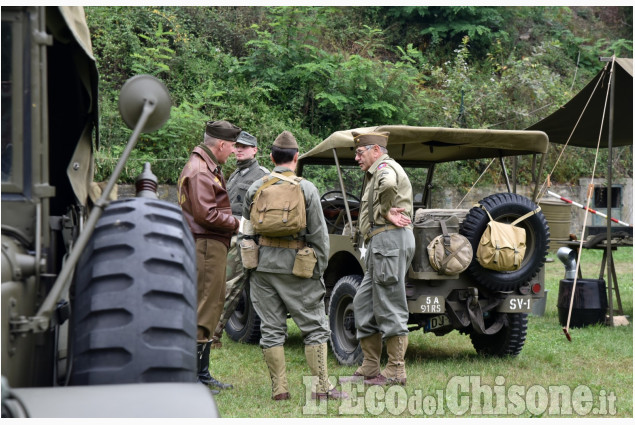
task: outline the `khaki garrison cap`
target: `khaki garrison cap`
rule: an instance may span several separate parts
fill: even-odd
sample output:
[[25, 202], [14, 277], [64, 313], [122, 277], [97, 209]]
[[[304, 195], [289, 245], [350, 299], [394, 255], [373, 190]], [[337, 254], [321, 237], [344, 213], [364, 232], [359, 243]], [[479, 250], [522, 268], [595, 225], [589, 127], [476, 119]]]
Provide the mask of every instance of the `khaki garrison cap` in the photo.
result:
[[279, 148], [288, 149], [299, 149], [297, 142], [295, 138], [291, 132], [284, 130], [280, 135], [279, 134], [272, 145]]
[[352, 133], [354, 140], [355, 146], [378, 145], [386, 148], [388, 142], [389, 132], [373, 132], [360, 134], [360, 133], [353, 131]]

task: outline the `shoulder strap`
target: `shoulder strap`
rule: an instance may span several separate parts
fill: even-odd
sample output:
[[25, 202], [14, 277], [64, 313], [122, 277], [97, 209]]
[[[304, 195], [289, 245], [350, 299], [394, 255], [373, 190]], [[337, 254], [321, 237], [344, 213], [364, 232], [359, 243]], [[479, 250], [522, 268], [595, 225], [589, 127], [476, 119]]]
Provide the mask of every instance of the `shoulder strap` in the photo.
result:
[[301, 177], [297, 177], [293, 172], [289, 171], [286, 171], [282, 173], [272, 172], [271, 171], [270, 176], [279, 179], [275, 181], [283, 180], [292, 184], [297, 185], [302, 179]]
[[487, 214], [490, 220], [491, 221], [495, 221], [491, 216], [487, 209], [482, 205], [478, 203], [474, 204], [475, 207], [483, 209]]
[[449, 246], [451, 242], [450, 236], [448, 231], [447, 228], [445, 220], [441, 220], [440, 223], [442, 229], [442, 233], [445, 247], [446, 246]]
[[[531, 211], [520, 217], [511, 223], [512, 227], [524, 220], [535, 214], [536, 214], [541, 211], [541, 207], [539, 205], [535, 210]], [[473, 206], [478, 207], [479, 207], [485, 211], [490, 219], [490, 221], [495, 221], [487, 210], [483, 205], [477, 203]]]
[[520, 222], [539, 212], [540, 212], [541, 208], [539, 205], [538, 208], [520, 217], [510, 224], [514, 225], [518, 224]]
[[253, 200], [257, 199], [258, 196], [261, 191], [266, 188], [272, 185], [281, 179], [274, 177], [270, 175], [271, 176], [266, 176], [262, 178], [263, 182], [264, 182], [256, 191], [253, 197]]
[[272, 185], [281, 180], [297, 185], [303, 178], [295, 176], [293, 172], [289, 171], [282, 172], [284, 173], [271, 172], [269, 175], [262, 178], [264, 182], [256, 191], [253, 198], [255, 200], [260, 192], [264, 189]]

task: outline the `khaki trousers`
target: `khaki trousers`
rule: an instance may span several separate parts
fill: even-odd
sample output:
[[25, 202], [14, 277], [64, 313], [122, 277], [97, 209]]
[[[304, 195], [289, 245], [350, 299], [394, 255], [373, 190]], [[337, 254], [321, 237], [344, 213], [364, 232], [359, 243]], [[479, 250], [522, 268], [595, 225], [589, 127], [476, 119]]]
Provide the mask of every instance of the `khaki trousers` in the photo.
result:
[[226, 278], [227, 248], [225, 244], [216, 240], [198, 238], [196, 242], [197, 268], [197, 297], [198, 301], [197, 312], [197, 322], [198, 326], [197, 337], [197, 342], [207, 342], [218, 323], [222, 312], [225, 300], [226, 282]]

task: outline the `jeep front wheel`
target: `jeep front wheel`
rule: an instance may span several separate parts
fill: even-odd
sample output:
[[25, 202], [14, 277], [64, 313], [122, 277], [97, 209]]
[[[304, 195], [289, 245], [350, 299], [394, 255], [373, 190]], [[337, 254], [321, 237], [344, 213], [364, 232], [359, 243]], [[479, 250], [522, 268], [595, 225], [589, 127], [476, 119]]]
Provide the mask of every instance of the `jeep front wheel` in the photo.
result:
[[259, 343], [261, 337], [260, 324], [260, 319], [252, 304], [250, 297], [249, 282], [247, 282], [241, 294], [235, 310], [226, 323], [225, 330], [228, 336], [233, 340], [237, 342], [254, 344]]
[[71, 340], [72, 359], [71, 384], [81, 385], [162, 382], [196, 382], [196, 260], [194, 240], [179, 208], [165, 201], [143, 198], [130, 198], [111, 203], [104, 211], [77, 265], [72, 303]]
[[356, 337], [355, 319], [353, 307], [353, 299], [362, 280], [362, 275], [347, 275], [338, 280], [331, 294], [329, 306], [329, 321], [331, 332], [330, 340], [333, 352], [339, 363], [343, 365], [360, 365], [363, 359], [363, 355], [360, 344]]

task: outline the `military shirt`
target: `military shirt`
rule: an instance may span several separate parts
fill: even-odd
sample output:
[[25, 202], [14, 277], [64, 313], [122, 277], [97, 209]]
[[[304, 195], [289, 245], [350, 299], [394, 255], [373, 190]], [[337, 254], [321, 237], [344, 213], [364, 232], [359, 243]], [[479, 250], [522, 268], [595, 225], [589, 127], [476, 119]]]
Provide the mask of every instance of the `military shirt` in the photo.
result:
[[251, 160], [241, 161], [237, 164], [237, 168], [230, 176], [227, 181], [227, 189], [230, 199], [232, 214], [239, 218], [242, 216], [242, 212], [243, 204], [246, 192], [253, 182], [265, 175], [269, 174], [269, 170], [262, 166], [260, 166], [256, 158], [252, 158]]
[[[369, 217], [369, 201], [373, 202], [374, 227], [392, 223], [385, 218], [391, 207], [406, 208], [403, 214], [413, 220], [413, 196], [412, 187], [407, 175], [400, 165], [385, 153], [375, 161], [367, 171], [365, 176], [364, 189], [360, 206], [359, 229], [363, 237], [372, 229]], [[371, 182], [374, 187], [373, 199], [369, 200]]]
[[[326, 268], [329, 254], [329, 245], [328, 232], [321, 205], [319, 193], [314, 184], [305, 179], [301, 179], [300, 185], [304, 195], [306, 210], [306, 231], [302, 231], [299, 236], [316, 251], [317, 262], [313, 275], [314, 279], [320, 278]], [[286, 274], [292, 274], [293, 266], [295, 260], [296, 250], [292, 248], [282, 248], [266, 246], [260, 246], [259, 251], [259, 261], [256, 271]], [[246, 220], [250, 220], [250, 212], [256, 191], [263, 183], [263, 179], [258, 179], [251, 185], [247, 191], [243, 205], [242, 217]], [[279, 173], [293, 171], [286, 167], [276, 166], [273, 171]], [[285, 237], [285, 239], [292, 239], [292, 237]]]

